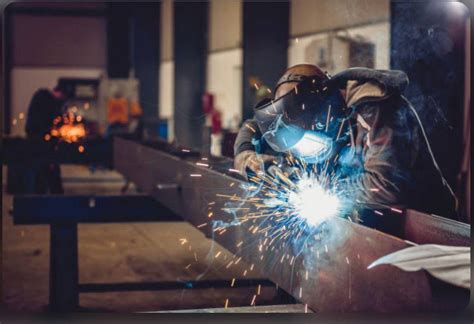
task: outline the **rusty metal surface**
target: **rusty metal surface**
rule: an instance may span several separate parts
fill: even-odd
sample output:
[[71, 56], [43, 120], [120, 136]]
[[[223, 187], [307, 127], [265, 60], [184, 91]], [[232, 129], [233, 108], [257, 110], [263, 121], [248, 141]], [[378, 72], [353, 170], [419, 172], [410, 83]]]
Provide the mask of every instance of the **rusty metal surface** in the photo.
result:
[[196, 309], [180, 310], [167, 311], [147, 312], [148, 313], [311, 313], [313, 312], [304, 305], [300, 304], [290, 304], [286, 305], [271, 305], [267, 306], [239, 307], [217, 308]]
[[405, 239], [420, 244], [429, 244], [433, 243], [446, 245], [461, 246], [470, 246], [471, 242], [470, 225], [438, 216], [425, 214], [414, 210], [405, 210], [404, 218], [403, 235]]
[[[222, 210], [229, 198], [215, 196], [217, 192], [240, 196], [244, 194], [240, 180], [231, 176], [225, 170], [231, 165], [222, 160], [215, 163], [208, 162], [214, 169], [201, 167], [196, 165], [197, 158], [178, 158], [167, 153], [129, 141], [118, 139], [115, 144], [115, 167], [145, 191], [151, 193], [154, 198], [200, 229], [238, 257], [259, 268], [262, 273], [315, 312], [340, 311], [372, 311], [381, 312], [414, 311], [461, 308], [469, 301], [464, 297], [465, 291], [459, 289], [437, 292], [432, 278], [425, 271], [407, 272], [385, 265], [370, 270], [366, 267], [378, 258], [409, 246], [404, 240], [339, 218], [332, 219], [324, 232], [318, 237], [308, 237], [307, 244], [310, 248], [297, 256], [288, 245], [272, 249], [260, 247], [265, 238], [264, 233], [255, 232], [248, 230], [260, 225], [259, 221], [242, 223], [241, 225], [227, 227], [225, 233], [221, 235], [212, 230], [211, 224], [232, 221], [232, 216]], [[213, 217], [209, 218], [209, 202], [213, 203]], [[192, 178], [190, 174], [200, 174]]]

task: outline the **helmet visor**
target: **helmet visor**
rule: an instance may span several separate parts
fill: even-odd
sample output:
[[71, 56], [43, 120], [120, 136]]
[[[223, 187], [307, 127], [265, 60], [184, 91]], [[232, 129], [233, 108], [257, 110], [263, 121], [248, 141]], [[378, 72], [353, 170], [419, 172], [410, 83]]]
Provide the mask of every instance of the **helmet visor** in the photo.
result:
[[276, 100], [268, 100], [255, 107], [255, 118], [265, 140], [274, 151], [281, 152], [289, 152], [306, 160], [318, 161], [329, 156], [332, 150], [332, 142], [335, 137], [341, 122], [344, 118], [345, 101], [337, 88], [328, 86], [309, 77], [308, 79], [298, 84], [295, 89]]

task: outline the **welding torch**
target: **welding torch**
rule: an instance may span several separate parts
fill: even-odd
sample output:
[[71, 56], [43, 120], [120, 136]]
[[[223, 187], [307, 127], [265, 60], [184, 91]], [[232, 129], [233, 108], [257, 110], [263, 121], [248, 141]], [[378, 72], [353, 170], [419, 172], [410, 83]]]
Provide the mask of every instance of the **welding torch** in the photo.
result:
[[267, 173], [274, 177], [275, 178], [279, 179], [284, 183], [290, 187], [292, 189], [296, 188], [296, 184], [291, 180], [290, 179], [288, 174], [284, 172], [281, 168], [275, 165], [271, 165], [266, 169]]

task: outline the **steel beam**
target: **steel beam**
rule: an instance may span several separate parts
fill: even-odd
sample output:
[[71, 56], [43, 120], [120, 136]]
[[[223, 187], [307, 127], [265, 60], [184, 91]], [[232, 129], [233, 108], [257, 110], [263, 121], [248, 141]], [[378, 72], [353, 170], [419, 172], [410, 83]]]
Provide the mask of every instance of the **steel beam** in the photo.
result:
[[[10, 167], [25, 166], [29, 166], [39, 162], [47, 163], [68, 164], [84, 164], [97, 163], [110, 166], [112, 161], [112, 139], [90, 139], [79, 142], [72, 143], [62, 142], [56, 143], [52, 141], [39, 141], [31, 140], [19, 137], [3, 137], [3, 156], [2, 163]], [[85, 150], [82, 154], [78, 149], [80, 145], [85, 146]]]
[[[368, 265], [378, 258], [412, 245], [401, 237], [397, 237], [339, 218], [329, 221], [325, 231], [318, 237], [308, 237], [307, 247], [301, 255], [295, 255], [289, 247], [283, 246], [273, 249], [259, 247], [265, 239], [265, 234], [248, 230], [261, 225], [259, 220], [228, 227], [223, 235], [216, 234], [212, 229], [212, 225], [231, 221], [233, 216], [222, 210], [230, 200], [217, 194], [244, 196], [245, 190], [240, 186], [244, 183], [230, 169], [232, 160], [209, 158], [206, 162], [210, 167], [195, 165], [200, 159], [195, 156], [174, 156], [171, 151], [180, 152], [165, 145], [159, 149], [128, 140], [117, 138], [114, 144], [114, 164], [117, 170], [158, 201], [194, 225], [234, 254], [256, 267], [271, 280], [314, 311], [373, 311], [380, 312], [419, 311], [464, 308], [469, 300], [469, 291], [444, 284], [433, 278], [426, 271], [406, 272], [385, 264], [367, 271]], [[470, 227], [446, 220], [449, 226], [436, 226], [438, 233], [445, 233], [432, 238], [433, 243], [446, 244], [453, 241], [465, 246], [468, 241]], [[419, 236], [415, 234], [424, 228], [412, 220], [418, 217], [418, 213], [410, 212], [403, 215], [397, 214], [391, 216], [410, 218], [406, 232], [414, 243]], [[436, 219], [424, 214], [424, 219], [430, 219], [432, 224], [436, 224]], [[253, 210], [245, 210], [236, 216], [242, 215]], [[212, 218], [208, 218], [211, 207], [213, 212]], [[449, 239], [453, 235], [460, 239]]]
[[470, 246], [471, 241], [470, 234], [471, 234], [470, 225], [458, 222], [439, 216], [426, 214], [413, 210], [407, 210], [404, 215], [403, 224], [403, 233], [405, 239], [420, 244], [438, 244], [458, 246]]
[[71, 223], [64, 223], [60, 224], [51, 224], [50, 229], [50, 264], [49, 287], [49, 310], [55, 312], [72, 312], [78, 309], [79, 304], [78, 277], [79, 279], [78, 266], [77, 226], [77, 224]]
[[267, 306], [239, 307], [217, 308], [193, 309], [179, 310], [165, 311], [147, 312], [150, 313], [313, 313], [304, 306], [306, 305], [298, 304], [289, 304], [285, 305], [271, 305]]
[[181, 221], [182, 219], [166, 208], [162, 206], [149, 196], [145, 195], [127, 195], [105, 196], [86, 195], [80, 196], [54, 195], [45, 196], [43, 195], [19, 195], [14, 197], [13, 202], [13, 220], [15, 225], [57, 224], [58, 225], [84, 223], [106, 223], [129, 222], [176, 221]]

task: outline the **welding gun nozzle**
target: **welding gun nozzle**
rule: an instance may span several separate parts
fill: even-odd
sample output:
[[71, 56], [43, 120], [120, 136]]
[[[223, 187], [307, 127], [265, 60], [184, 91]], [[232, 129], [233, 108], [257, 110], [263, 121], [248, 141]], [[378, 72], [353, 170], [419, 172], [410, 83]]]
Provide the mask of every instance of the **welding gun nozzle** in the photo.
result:
[[281, 180], [287, 185], [292, 188], [296, 187], [295, 183], [289, 179], [279, 167], [273, 165], [268, 168], [267, 171], [269, 174], [276, 178], [278, 178]]

